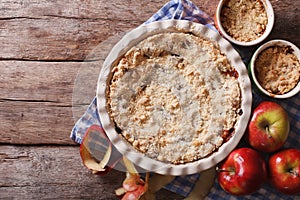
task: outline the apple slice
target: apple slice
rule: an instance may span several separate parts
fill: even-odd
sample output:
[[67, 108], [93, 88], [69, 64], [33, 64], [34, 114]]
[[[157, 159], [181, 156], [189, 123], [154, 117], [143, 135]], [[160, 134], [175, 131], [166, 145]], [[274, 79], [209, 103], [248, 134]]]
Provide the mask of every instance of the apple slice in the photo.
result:
[[133, 163], [124, 156], [123, 157], [123, 161], [127, 171], [128, 172], [131, 174], [139, 174], [139, 173], [135, 167]]
[[138, 172], [133, 163], [124, 156], [123, 157], [123, 162], [125, 166], [127, 171], [126, 173], [126, 177], [122, 184], [122, 187], [115, 190], [116, 195], [120, 197], [121, 196], [122, 196], [122, 200], [126, 200], [137, 199], [135, 200], [141, 199], [148, 190], [149, 174], [147, 171], [145, 181], [141, 178]]
[[115, 194], [119, 197], [122, 197], [122, 200], [129, 200], [134, 199], [138, 200], [139, 199], [147, 192], [148, 188], [148, 182], [149, 174], [147, 173], [145, 181], [140, 178], [139, 174], [134, 174], [127, 172], [126, 173], [126, 177], [122, 184], [122, 187], [115, 190]]
[[93, 126], [89, 127], [85, 134], [81, 145], [80, 146], [80, 154], [83, 164], [95, 174], [101, 175], [105, 174], [111, 170], [118, 162], [122, 157], [120, 153], [115, 149], [113, 147], [106, 135], [104, 131], [100, 126], [96, 125], [91, 125]]

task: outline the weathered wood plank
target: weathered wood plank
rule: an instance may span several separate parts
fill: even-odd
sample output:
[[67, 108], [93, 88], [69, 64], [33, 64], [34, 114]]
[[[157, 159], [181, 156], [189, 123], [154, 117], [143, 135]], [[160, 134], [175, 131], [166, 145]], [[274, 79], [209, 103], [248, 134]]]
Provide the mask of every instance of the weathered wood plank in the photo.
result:
[[72, 117], [72, 108], [69, 106], [60, 106], [53, 103], [45, 102], [32, 102], [7, 101], [3, 102], [0, 102], [0, 119], [1, 123], [0, 138], [0, 143], [19, 144], [74, 144], [69, 137], [74, 121]]
[[300, 47], [300, 39], [299, 35], [300, 31], [300, 11], [299, 13], [300, 1], [298, 0], [294, 1], [284, 0], [270, 0], [271, 3], [274, 10], [275, 16], [275, 21], [273, 30], [268, 39], [283, 39], [288, 40], [293, 43], [297, 46]]
[[[111, 171], [108, 175], [102, 176], [94, 175], [82, 165], [78, 147], [54, 147], [46, 146], [42, 147], [34, 146], [12, 146], [0, 145], [0, 198], [3, 199], [101, 199], [105, 200], [110, 199], [117, 199], [114, 194], [114, 190], [120, 187], [125, 176], [125, 172]], [[158, 199], [180, 199], [179, 195], [163, 190], [159, 192]]]
[[0, 61], [0, 68], [1, 72], [0, 77], [0, 84], [1, 94], [0, 99], [4, 100], [6, 99], [20, 101], [46, 101], [56, 103], [60, 105], [70, 106], [72, 101], [72, 94], [77, 91], [79, 87], [87, 93], [82, 94], [82, 98], [90, 92], [94, 95], [97, 83], [97, 79], [102, 65], [103, 60], [100, 60], [92, 62], [45, 62], [25, 61], [27, 62], [19, 61]]
[[119, 39], [123, 35], [115, 35], [98, 45], [88, 54], [87, 59], [94, 61], [84, 62], [50, 62], [28, 61], [0, 61], [0, 88], [1, 92], [0, 99], [0, 143], [19, 144], [74, 144], [69, 138], [70, 132], [74, 124], [83, 114], [95, 95], [96, 91], [98, 75], [100, 71], [103, 61], [112, 47]]
[[72, 93], [72, 89], [78, 70], [83, 63], [72, 62], [64, 63], [59, 63], [55, 62], [51, 63], [43, 62], [33, 62], [11, 61], [0, 61], [1, 77], [0, 81], [1, 95], [1, 99], [21, 100], [36, 101], [49, 101], [63, 104], [71, 101]]
[[67, 61], [54, 61], [50, 62], [40, 61], [8, 61], [6, 60], [0, 61], [0, 84], [1, 94], [0, 98], [4, 99], [9, 98], [15, 100], [38, 100], [49, 101], [59, 103], [67, 103], [71, 101], [72, 94], [77, 92], [78, 89], [83, 92], [81, 98], [82, 98], [91, 93], [95, 93], [98, 75], [102, 66], [103, 62], [113, 46], [124, 34], [117, 34], [108, 38], [96, 46], [86, 55], [85, 60], [81, 62]]
[[141, 24], [140, 22], [134, 21], [129, 22], [115, 21], [113, 27], [110, 20], [94, 20], [84, 19], [46, 18], [44, 19], [18, 19], [4, 20], [0, 21], [0, 26], [2, 30], [0, 33], [0, 42], [1, 44], [0, 59], [41, 60], [76, 60], [84, 60], [87, 55], [95, 46], [104, 41], [110, 36], [124, 32]]
[[54, 0], [50, 1], [28, 0], [19, 0], [15, 1], [9, 0], [2, 0], [2, 5], [1, 5], [3, 12], [0, 13], [0, 18], [18, 18], [22, 17], [26, 18], [49, 17], [71, 18], [92, 19], [103, 19], [128, 20], [141, 21], [147, 19], [167, 1], [155, 0], [148, 1], [138, 0], [134, 1], [122, 0], [115, 1], [95, 0], [88, 1], [76, 0]]
[[0, 88], [1, 92], [0, 101], [0, 143], [25, 144], [74, 144], [69, 138], [70, 131], [75, 122], [84, 112], [95, 95], [98, 76], [101, 66], [102, 60], [97, 61], [80, 63], [78, 62], [38, 62], [6, 61], [0, 61], [0, 66], [1, 72], [0, 77]]
[[[126, 0], [110, 1], [100, 0], [96, 1], [68, 0], [41, 1], [35, 0], [19, 0], [15, 1], [9, 0], [2, 0], [1, 10], [5, 11], [0, 13], [0, 19], [9, 18], [35, 18], [43, 16], [73, 18], [107, 19], [126, 20], [138, 20], [142, 22], [149, 18], [152, 14], [162, 7], [162, 6], [169, 1], [155, 0], [146, 1], [140, 0]], [[213, 15], [215, 7], [218, 1], [218, 0], [205, 1], [201, 0], [195, 0], [192, 2], [210, 15]]]
[[[96, 2], [92, 1], [67, 1], [62, 1], [46, 2], [42, 3], [38, 1], [28, 2], [30, 1], [6, 1], [1, 4], [3, 12], [0, 17], [0, 42], [2, 45], [0, 52], [0, 59], [52, 60], [84, 60], [86, 56], [95, 46], [104, 41], [110, 36], [125, 32], [134, 28], [140, 25], [159, 9], [165, 2], [159, 1], [153, 1], [149, 2], [141, 1], [115, 1], [111, 2], [105, 1]], [[217, 0], [207, 2], [200, 5], [210, 8], [216, 5]]]
[[101, 1], [97, 2], [93, 1], [47, 1], [43, 2], [37, 1], [7, 1], [1, 4], [3, 10], [0, 23], [1, 30], [0, 35], [0, 41], [2, 48], [0, 55], [0, 59], [58, 60], [84, 60], [87, 54], [97, 45], [105, 40], [110, 36], [129, 30], [141, 24], [162, 6], [163, 2], [152, 1], [147, 7], [147, 10], [143, 9], [148, 3], [141, 1], [136, 2], [124, 1]]

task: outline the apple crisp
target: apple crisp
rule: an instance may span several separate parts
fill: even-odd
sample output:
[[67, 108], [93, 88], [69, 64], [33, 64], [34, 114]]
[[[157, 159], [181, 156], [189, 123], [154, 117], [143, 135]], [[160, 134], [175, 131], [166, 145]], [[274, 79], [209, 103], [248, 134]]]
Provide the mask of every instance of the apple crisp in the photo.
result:
[[294, 53], [292, 48], [288, 46], [274, 46], [266, 49], [261, 52], [257, 58], [254, 65], [255, 74], [258, 81], [263, 88], [272, 94], [277, 94], [279, 95], [284, 94], [292, 90], [297, 85], [300, 80], [300, 64], [298, 59]]
[[238, 78], [238, 74], [215, 43], [194, 35], [186, 33], [161, 33], [148, 37], [129, 50], [112, 68], [112, 78], [107, 90], [107, 105], [111, 119], [115, 123], [116, 129], [135, 149], [150, 157], [166, 163], [180, 164], [194, 161], [206, 157], [216, 150], [234, 134], [236, 123], [241, 113], [241, 93]]
[[221, 22], [222, 26], [228, 35], [229, 35], [236, 40], [242, 42], [249, 42], [254, 40], [260, 37], [265, 32], [268, 21], [267, 13], [262, 2], [259, 0], [229, 0], [225, 2], [221, 11]]

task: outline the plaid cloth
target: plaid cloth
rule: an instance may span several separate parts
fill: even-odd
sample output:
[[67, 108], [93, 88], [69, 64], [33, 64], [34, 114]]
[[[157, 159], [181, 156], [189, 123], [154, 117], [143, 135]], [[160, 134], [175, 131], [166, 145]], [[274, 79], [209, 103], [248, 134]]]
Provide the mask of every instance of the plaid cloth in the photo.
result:
[[[147, 24], [156, 21], [170, 19], [181, 19], [188, 20], [203, 24], [212, 29], [215, 30], [214, 23], [210, 17], [191, 2], [187, 0], [172, 0], [166, 4], [149, 19], [144, 23]], [[289, 137], [284, 147], [300, 147], [300, 139], [298, 134], [300, 134], [300, 94], [297, 95], [289, 99], [279, 100], [271, 99], [262, 95], [253, 87], [253, 107], [257, 106], [262, 101], [266, 100], [275, 101], [284, 107], [287, 111], [290, 117], [291, 129]], [[259, 200], [264, 199], [300, 199], [300, 196], [285, 196], [275, 191], [271, 186], [267, 184], [254, 194], [240, 197], [233, 196], [226, 193], [222, 190], [217, 182], [215, 183], [206, 199], [230, 199], [234, 200], [247, 199], [255, 199]], [[82, 138], [88, 127], [94, 124], [102, 126], [97, 111], [97, 98], [95, 97], [84, 114], [75, 125], [71, 132], [71, 139], [78, 143], [82, 143]], [[202, 173], [185, 176], [177, 176], [172, 182], [165, 186], [166, 189], [179, 194], [185, 197], [188, 196], [201, 175]], [[253, 49], [249, 49], [249, 51], [242, 51], [235, 47], [240, 54], [246, 65], [251, 57]]]

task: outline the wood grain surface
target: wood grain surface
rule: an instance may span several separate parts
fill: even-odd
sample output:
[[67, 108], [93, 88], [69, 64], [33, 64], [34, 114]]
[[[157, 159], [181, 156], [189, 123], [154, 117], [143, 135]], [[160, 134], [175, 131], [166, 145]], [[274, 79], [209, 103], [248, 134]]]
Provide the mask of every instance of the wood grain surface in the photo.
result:
[[[125, 172], [113, 171], [104, 176], [95, 175], [88, 171], [83, 165], [79, 156], [77, 147], [60, 146], [24, 146], [0, 145], [0, 172], [5, 172], [0, 174], [0, 199], [101, 199], [106, 200], [111, 199], [115, 199], [114, 190], [120, 187], [125, 176]], [[181, 198], [177, 195], [165, 190], [161, 190], [158, 199], [162, 199], [167, 196], [171, 199], [176, 199]]]
[[[0, 147], [0, 199], [115, 199], [114, 191], [122, 181], [124, 174], [116, 171], [105, 177], [94, 176], [82, 166], [77, 145], [69, 138], [70, 132], [74, 124], [83, 113], [95, 95], [96, 84], [99, 71], [106, 56], [114, 44], [128, 31], [140, 25], [167, 2], [159, 0], [144, 1], [140, 0], [117, 0], [113, 1], [79, 0], [2, 0], [0, 4]], [[287, 39], [300, 47], [300, 16], [299, 11], [300, 1], [276, 0], [271, 0], [276, 16], [275, 26], [267, 40], [276, 38]], [[214, 14], [218, 1], [194, 0], [196, 5], [211, 16]], [[164, 190], [160, 192], [159, 199], [181, 199], [177, 195]]]

